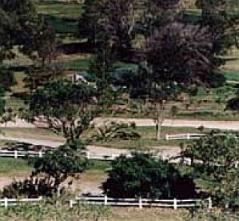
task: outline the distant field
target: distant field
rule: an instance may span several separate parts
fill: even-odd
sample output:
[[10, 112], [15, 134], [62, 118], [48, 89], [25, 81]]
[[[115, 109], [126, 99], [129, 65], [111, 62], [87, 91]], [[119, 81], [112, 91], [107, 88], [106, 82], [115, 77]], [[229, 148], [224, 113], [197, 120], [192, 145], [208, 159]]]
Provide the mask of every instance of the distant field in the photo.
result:
[[239, 70], [233, 70], [229, 71], [231, 70], [227, 70], [224, 72], [224, 76], [225, 76], [227, 80], [232, 81], [238, 81], [239, 83]]
[[49, 15], [57, 17], [66, 18], [77, 18], [81, 15], [82, 11], [82, 4], [74, 3], [66, 3], [54, 1], [48, 1], [37, 3], [37, 10], [39, 14], [45, 15]]

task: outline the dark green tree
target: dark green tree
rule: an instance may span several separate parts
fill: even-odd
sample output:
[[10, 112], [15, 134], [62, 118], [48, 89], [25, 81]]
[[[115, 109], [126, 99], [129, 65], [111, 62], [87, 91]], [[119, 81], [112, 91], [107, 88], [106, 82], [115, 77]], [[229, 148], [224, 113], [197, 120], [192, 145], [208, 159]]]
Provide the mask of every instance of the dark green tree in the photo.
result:
[[183, 198], [195, 195], [194, 189], [194, 185], [191, 179], [181, 176], [177, 170], [170, 164], [166, 161], [162, 161], [161, 159], [155, 159], [152, 155], [148, 154], [140, 153], [133, 153], [130, 159], [125, 156], [121, 156], [112, 162], [112, 168], [109, 172], [109, 176], [107, 180], [103, 185], [104, 192], [109, 196], [121, 198], [134, 197], [159, 198], [157, 197], [166, 198], [170, 198], [174, 197]]
[[68, 141], [74, 141], [78, 139], [84, 130], [88, 128], [91, 122], [96, 115], [100, 109], [97, 105], [97, 96], [96, 89], [93, 87], [83, 83], [78, 84], [74, 84], [69, 81], [58, 81], [54, 82], [50, 82], [43, 87], [36, 90], [30, 97], [29, 105], [31, 114], [34, 117], [38, 117], [42, 116], [47, 122], [52, 130], [63, 135]]
[[8, 1], [4, 0], [0, 0], [0, 12], [1, 16], [0, 27], [0, 55], [1, 53], [0, 60], [7, 58], [12, 58], [15, 54], [10, 50], [14, 45], [18, 45], [20, 51], [24, 52], [29, 51], [29, 43], [33, 42], [33, 37], [38, 27], [40, 21], [35, 8], [33, 2], [29, 0], [21, 0], [17, 1], [13, 0]]

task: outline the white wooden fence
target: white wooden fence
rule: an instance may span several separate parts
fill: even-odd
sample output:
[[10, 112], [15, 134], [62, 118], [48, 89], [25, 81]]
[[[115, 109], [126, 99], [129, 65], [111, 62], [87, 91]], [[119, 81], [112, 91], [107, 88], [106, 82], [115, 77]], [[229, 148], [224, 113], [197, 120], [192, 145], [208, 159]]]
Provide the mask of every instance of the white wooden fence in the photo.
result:
[[209, 198], [203, 201], [204, 200], [198, 199], [185, 199], [181, 200], [177, 199], [151, 199], [137, 198], [139, 199], [133, 198], [110, 198], [106, 196], [91, 196], [89, 197], [75, 197], [75, 199], [70, 200], [69, 203], [70, 208], [79, 203], [84, 203], [98, 205], [112, 206], [127, 207], [138, 207], [141, 209], [144, 207], [155, 207], [172, 208], [175, 210], [179, 208], [184, 208], [197, 207], [201, 205], [204, 201], [207, 201], [208, 208], [211, 209], [212, 207], [212, 202], [211, 198]]
[[16, 159], [18, 158], [29, 157], [42, 157], [44, 154], [44, 152], [40, 151], [21, 151], [15, 150], [11, 151], [5, 150], [0, 150], [0, 157], [12, 157]]
[[[15, 150], [11, 151], [7, 150], [0, 150], [0, 157], [12, 157], [16, 159], [18, 158], [31, 157], [39, 157], [41, 158], [46, 153], [42, 151], [21, 151]], [[87, 159], [94, 160], [98, 160], [111, 161], [115, 159], [121, 155], [119, 154], [112, 154], [104, 155], [96, 154], [88, 152], [86, 152], [86, 155]], [[131, 155], [129, 154], [126, 156], [130, 157]]]
[[3, 207], [8, 208], [9, 206], [13, 206], [20, 205], [28, 203], [29, 204], [33, 204], [33, 205], [41, 201], [42, 201], [43, 198], [41, 197], [37, 198], [32, 198], [16, 199], [6, 198], [0, 199], [0, 206]]
[[193, 133], [189, 133], [185, 134], [174, 134], [172, 135], [166, 134], [165, 137], [166, 140], [192, 140], [199, 139], [203, 136], [205, 136], [205, 134]]
[[[18, 151], [16, 150], [12, 151], [4, 150], [0, 150], [0, 157], [6, 157], [18, 159], [18, 158], [35, 157], [40, 157], [40, 158], [44, 156], [45, 152], [41, 151]], [[86, 158], [90, 160], [110, 161], [112, 161], [114, 160], [122, 154], [107, 154], [109, 155], [98, 154], [87, 152], [86, 153]], [[168, 160], [172, 163], [179, 163], [181, 162], [181, 158], [170, 159], [170, 156], [158, 155], [153, 156], [156, 158], [161, 158], [164, 160]], [[191, 160], [186, 158], [185, 157], [183, 163], [190, 165], [191, 165]], [[133, 156], [130, 154], [124, 154], [129, 158]]]

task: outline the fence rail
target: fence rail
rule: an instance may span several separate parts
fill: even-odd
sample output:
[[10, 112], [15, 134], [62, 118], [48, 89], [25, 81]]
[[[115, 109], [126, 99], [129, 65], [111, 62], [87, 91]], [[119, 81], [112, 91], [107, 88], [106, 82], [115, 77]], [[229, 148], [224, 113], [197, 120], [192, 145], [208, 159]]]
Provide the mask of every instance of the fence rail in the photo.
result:
[[[42, 151], [23, 151], [15, 150], [11, 151], [7, 150], [0, 150], [0, 157], [12, 157], [16, 159], [18, 158], [33, 157], [43, 157], [46, 152]], [[120, 156], [120, 154], [114, 154], [104, 155], [96, 154], [88, 152], [86, 152], [86, 155], [87, 159], [94, 160], [112, 161], [113, 160]], [[132, 155], [128, 154], [127, 157], [129, 157]]]
[[16, 199], [6, 198], [0, 199], [0, 206], [3, 207], [8, 208], [9, 206], [13, 206], [20, 205], [28, 203], [29, 204], [35, 204], [39, 202], [44, 198], [40, 197], [38, 198], [32, 198]]
[[[6, 157], [18, 159], [18, 158], [35, 157], [43, 157], [46, 152], [40, 151], [20, 151], [16, 150], [12, 151], [4, 150], [0, 150], [0, 157]], [[122, 154], [113, 154], [105, 155], [86, 152], [86, 158], [90, 160], [110, 161], [112, 161], [114, 160]], [[182, 162], [182, 159], [180, 157], [178, 158], [175, 157], [175, 159], [170, 157], [171, 156], [156, 155], [153, 157], [157, 158], [161, 158], [164, 160], [168, 160], [172, 163], [178, 163]], [[191, 160], [186, 158], [184, 158], [183, 163], [191, 165]], [[129, 154], [126, 154], [126, 157], [130, 158], [133, 155]]]
[[213, 208], [212, 207], [212, 202], [211, 198], [205, 199], [207, 200], [195, 199], [185, 199], [181, 200], [177, 199], [153, 199], [137, 198], [139, 199], [133, 198], [112, 198], [106, 196], [106, 195], [104, 196], [76, 197], [75, 198], [75, 199], [70, 200], [69, 203], [70, 208], [71, 208], [75, 205], [82, 202], [83, 203], [98, 205], [112, 206], [127, 207], [138, 207], [141, 209], [144, 207], [157, 207], [172, 208], [175, 210], [179, 208], [183, 208], [196, 207], [200, 206], [204, 201], [206, 201], [209, 209]]
[[166, 134], [165, 137], [166, 140], [192, 140], [199, 139], [203, 136], [205, 136], [205, 134], [193, 133], [189, 133], [185, 134], [174, 134], [172, 135]]

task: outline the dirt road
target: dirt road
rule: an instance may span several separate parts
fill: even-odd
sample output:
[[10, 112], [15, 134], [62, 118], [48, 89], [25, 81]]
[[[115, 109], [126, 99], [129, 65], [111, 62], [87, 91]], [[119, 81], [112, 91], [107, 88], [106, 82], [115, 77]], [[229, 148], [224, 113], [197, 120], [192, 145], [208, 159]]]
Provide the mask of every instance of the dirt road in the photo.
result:
[[[213, 129], [232, 130], [239, 130], [239, 121], [210, 121], [194, 120], [174, 119], [175, 120], [169, 119], [165, 119], [163, 123], [163, 126], [170, 127], [188, 127], [197, 128], [201, 126], [202, 126], [209, 129]], [[135, 122], [137, 126], [141, 127], [142, 126], [155, 126], [155, 123], [153, 119], [147, 119], [127, 118], [96, 118], [94, 122], [96, 126], [97, 125], [101, 125], [104, 121], [113, 121], [129, 123], [130, 122]]]
[[[207, 121], [197, 120], [177, 119], [165, 119], [163, 125], [163, 126], [172, 127], [188, 127], [197, 128], [201, 126], [210, 129], [234, 130], [239, 130], [239, 120], [237, 121]], [[129, 122], [135, 122], [137, 126], [141, 127], [142, 126], [155, 126], [155, 124], [154, 120], [150, 119], [127, 118], [126, 118], [97, 118], [92, 122], [96, 125], [100, 125], [105, 121]], [[39, 126], [40, 127], [46, 127], [46, 124], [42, 123], [44, 124], [39, 123], [33, 124], [23, 120], [19, 119], [18, 119], [14, 122], [9, 122], [5, 124], [0, 124], [0, 128], [35, 128]]]

